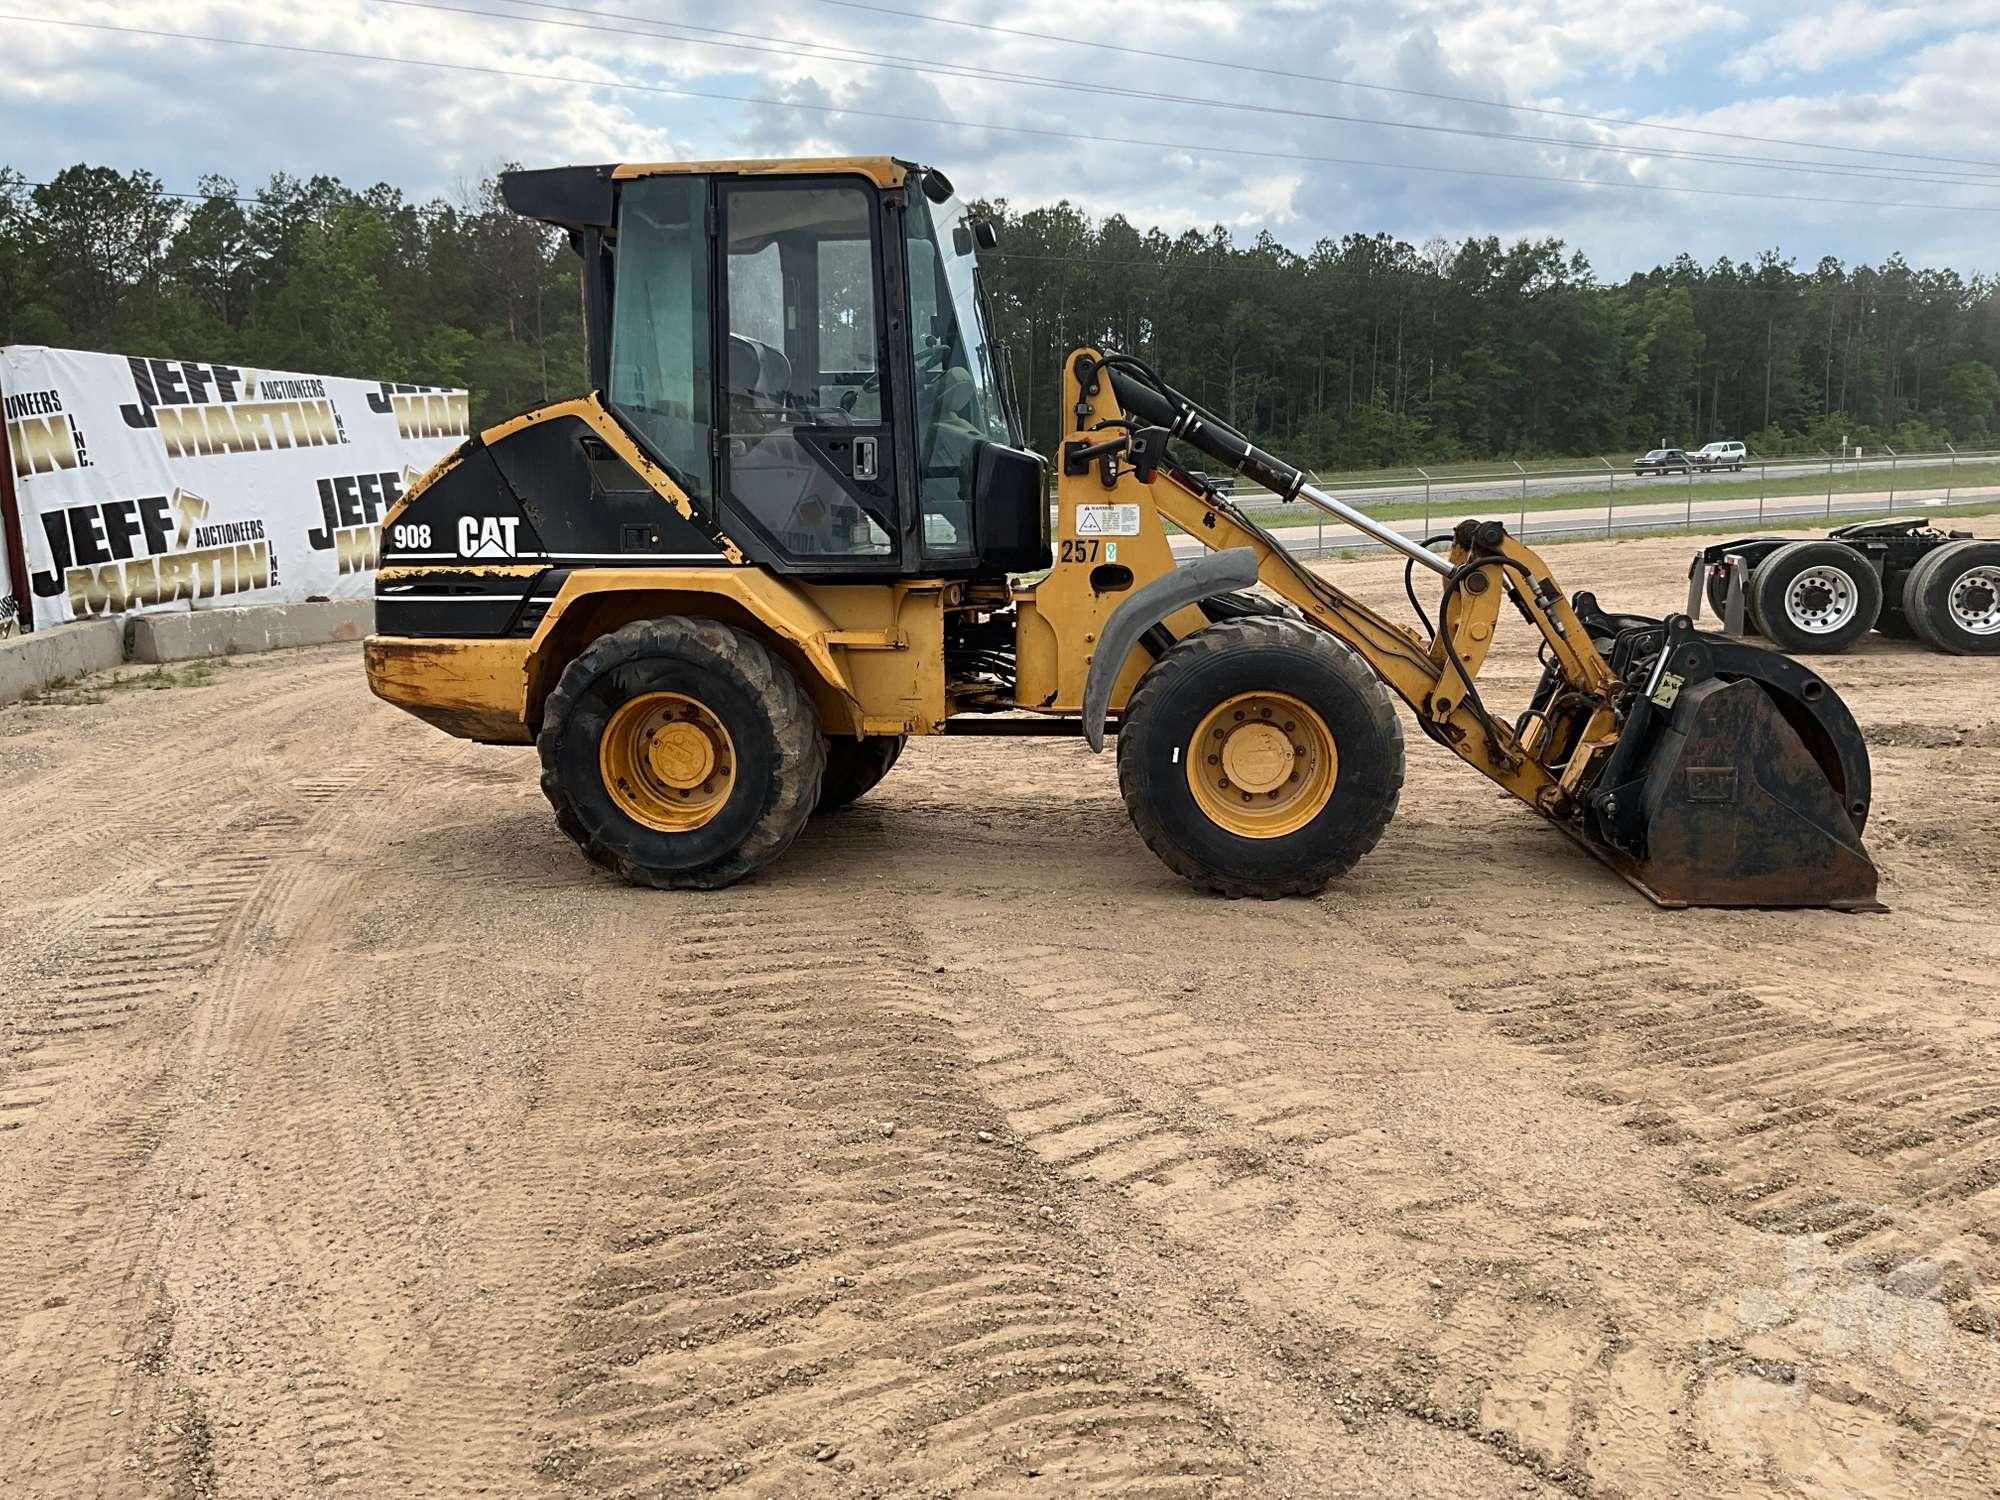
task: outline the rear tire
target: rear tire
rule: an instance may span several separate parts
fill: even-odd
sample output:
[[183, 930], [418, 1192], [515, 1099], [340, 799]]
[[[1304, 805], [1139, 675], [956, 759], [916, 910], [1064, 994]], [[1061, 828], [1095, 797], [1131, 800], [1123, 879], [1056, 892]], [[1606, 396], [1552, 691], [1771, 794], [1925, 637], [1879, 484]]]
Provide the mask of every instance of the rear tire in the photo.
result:
[[1842, 543], [1826, 540], [1790, 542], [1774, 551], [1753, 571], [1749, 591], [1759, 632], [1775, 646], [1790, 654], [1832, 654], [1845, 651], [1874, 627], [1882, 606], [1882, 580], [1863, 555]]
[[826, 766], [814, 812], [821, 815], [848, 806], [874, 788], [890, 772], [906, 745], [907, 735], [836, 736], [829, 739]]
[[1934, 648], [1953, 655], [2000, 655], [2000, 541], [1966, 540], [1940, 547], [1925, 556], [1906, 576], [1902, 612], [1919, 637]]
[[1303, 621], [1256, 614], [1208, 626], [1177, 643], [1139, 680], [1117, 736], [1120, 787], [1134, 826], [1159, 859], [1198, 888], [1231, 897], [1309, 895], [1349, 869], [1378, 842], [1397, 805], [1404, 774], [1402, 731], [1386, 689], [1357, 655], [1339, 640]]
[[783, 853], [803, 828], [820, 793], [827, 750], [812, 703], [792, 672], [754, 637], [714, 621], [679, 617], [638, 621], [597, 639], [566, 668], [546, 703], [538, 741], [543, 786], [560, 826], [591, 858], [634, 884], [666, 888], [719, 888], [743, 879]]

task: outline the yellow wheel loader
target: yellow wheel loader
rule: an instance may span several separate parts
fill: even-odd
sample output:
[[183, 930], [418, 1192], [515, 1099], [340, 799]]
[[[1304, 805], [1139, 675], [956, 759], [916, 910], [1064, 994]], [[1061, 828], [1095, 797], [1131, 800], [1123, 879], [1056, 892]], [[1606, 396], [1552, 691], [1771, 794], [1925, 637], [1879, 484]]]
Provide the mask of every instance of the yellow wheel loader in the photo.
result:
[[[1870, 796], [1867, 747], [1829, 684], [1786, 657], [1668, 620], [1621, 616], [1560, 588], [1542, 559], [1497, 521], [1468, 521], [1423, 545], [1324, 493], [1124, 353], [1076, 350], [1060, 374], [1064, 435], [1051, 461], [1029, 452], [977, 266], [994, 228], [970, 213], [941, 172], [889, 158], [574, 167], [507, 174], [502, 190], [514, 210], [565, 230], [582, 263], [592, 395], [533, 411], [482, 432], [430, 470], [386, 517], [367, 673], [376, 694], [456, 736], [536, 746], [557, 823], [592, 859], [632, 881], [666, 887], [723, 887], [775, 860], [813, 816], [852, 802], [889, 772], [909, 734], [1116, 736], [1119, 785], [1140, 836], [1166, 864], [1200, 888], [1237, 897], [1310, 893], [1353, 866], [1385, 835], [1404, 780], [1399, 699], [1424, 735], [1471, 764], [1663, 905], [1875, 906], [1876, 872], [1861, 842]], [[1417, 628], [1387, 619], [1304, 567], [1180, 455], [1195, 455], [1338, 518], [1403, 557]], [[1506, 718], [1478, 686], [1505, 602], [1519, 614], [1544, 670], [1531, 699]], [[1177, 562], [1168, 524], [1205, 549]]]

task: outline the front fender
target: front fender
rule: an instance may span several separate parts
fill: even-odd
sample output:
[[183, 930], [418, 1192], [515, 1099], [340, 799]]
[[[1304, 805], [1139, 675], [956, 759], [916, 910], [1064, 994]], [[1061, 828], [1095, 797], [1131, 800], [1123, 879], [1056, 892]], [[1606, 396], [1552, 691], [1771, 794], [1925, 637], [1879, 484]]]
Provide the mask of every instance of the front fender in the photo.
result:
[[1249, 587], [1257, 581], [1259, 566], [1255, 550], [1244, 547], [1209, 553], [1184, 564], [1138, 588], [1110, 615], [1102, 630], [1086, 678], [1082, 712], [1082, 733], [1093, 752], [1103, 750], [1104, 724], [1113, 687], [1128, 656], [1145, 633], [1173, 613], [1210, 596]]

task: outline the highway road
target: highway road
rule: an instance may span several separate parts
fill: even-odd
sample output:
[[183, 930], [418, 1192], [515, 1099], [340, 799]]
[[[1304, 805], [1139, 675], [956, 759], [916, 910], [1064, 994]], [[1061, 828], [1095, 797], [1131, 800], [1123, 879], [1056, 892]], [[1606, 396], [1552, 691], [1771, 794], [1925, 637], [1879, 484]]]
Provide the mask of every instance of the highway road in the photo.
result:
[[[1596, 507], [1531, 510], [1522, 518], [1517, 506], [1475, 503], [1482, 497], [1455, 492], [1438, 504], [1436, 490], [1430, 526], [1440, 532], [1468, 514], [1507, 520], [1514, 533], [1530, 540], [1597, 535], [1628, 535], [1698, 526], [1779, 529], [1826, 517], [1878, 515], [1887, 510], [1920, 514], [1943, 503], [1935, 491], [1907, 496], [1886, 491], [1834, 495], [1830, 506], [1825, 494], [1693, 500], [1677, 479], [1681, 492], [1672, 498], [1629, 503], [1621, 497], [1614, 510]], [[1324, 523], [1269, 528], [1295, 554], [1308, 556], [1344, 550], [1369, 551], [1382, 545], [1351, 527], [1329, 519]], [[1952, 491], [1952, 503], [2000, 498], [2000, 484], [1960, 488]], [[1415, 538], [1425, 534], [1423, 517], [1385, 521], [1390, 528]], [[1179, 534], [1171, 539], [1176, 556], [1190, 556], [1203, 550], [1198, 539]], [[1319, 516], [1309, 505], [1296, 505], [1300, 518]], [[1371, 492], [1371, 502], [1382, 492]]]
[[[1751, 464], [1741, 471], [1697, 471], [1688, 476], [1634, 476], [1630, 465], [1585, 467], [1590, 461], [1579, 461], [1576, 469], [1520, 475], [1495, 469], [1478, 475], [1434, 478], [1428, 486], [1422, 481], [1358, 484], [1330, 480], [1320, 487], [1347, 497], [1363, 495], [1368, 505], [1422, 500], [1428, 491], [1433, 503], [1487, 497], [1519, 503], [1521, 498], [1603, 489], [1610, 480], [1622, 498], [1629, 485], [1635, 495], [1668, 490], [1677, 493], [1711, 484], [1755, 482], [1761, 473], [1773, 481], [1829, 474], [1828, 460], [1787, 459]], [[1878, 471], [1885, 475], [1952, 468], [1951, 455], [1925, 454], [1894, 458], [1886, 457], [1831, 461], [1835, 478]], [[1991, 463], [1993, 454], [1959, 454], [1957, 464]], [[1238, 499], [1256, 499], [1255, 493], [1245, 492]]]

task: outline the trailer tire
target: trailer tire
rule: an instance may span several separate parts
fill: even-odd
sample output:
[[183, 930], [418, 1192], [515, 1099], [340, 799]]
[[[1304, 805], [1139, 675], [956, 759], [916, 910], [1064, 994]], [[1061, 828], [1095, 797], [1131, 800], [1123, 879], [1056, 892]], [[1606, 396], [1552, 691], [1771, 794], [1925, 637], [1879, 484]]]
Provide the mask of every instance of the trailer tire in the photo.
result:
[[2000, 541], [1966, 540], [1939, 547], [1920, 560], [1904, 579], [1903, 612], [1919, 637], [1934, 648], [1953, 655], [1988, 655], [2000, 653]]
[[1846, 650], [1874, 627], [1882, 606], [1882, 580], [1864, 555], [1843, 543], [1827, 540], [1789, 542], [1771, 553], [1753, 572], [1748, 591], [1757, 630], [1776, 647], [1790, 654], [1835, 654]]
[[837, 736], [829, 739], [826, 766], [814, 812], [820, 814], [836, 811], [858, 800], [883, 780], [899, 758], [907, 742], [907, 734], [853, 737]]
[[714, 889], [741, 881], [783, 853], [804, 827], [819, 796], [828, 751], [813, 704], [791, 670], [752, 635], [710, 620], [675, 617], [637, 621], [598, 638], [567, 666], [547, 701], [537, 742], [544, 790], [560, 828], [594, 860], [637, 886]]
[[1258, 613], [1204, 627], [1175, 644], [1139, 681], [1122, 719], [1117, 752], [1121, 792], [1137, 832], [1163, 863], [1201, 890], [1234, 898], [1309, 895], [1348, 870], [1378, 842], [1396, 808], [1404, 776], [1403, 735], [1388, 692], [1363, 661], [1344, 642], [1302, 621]]

